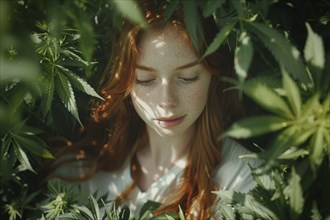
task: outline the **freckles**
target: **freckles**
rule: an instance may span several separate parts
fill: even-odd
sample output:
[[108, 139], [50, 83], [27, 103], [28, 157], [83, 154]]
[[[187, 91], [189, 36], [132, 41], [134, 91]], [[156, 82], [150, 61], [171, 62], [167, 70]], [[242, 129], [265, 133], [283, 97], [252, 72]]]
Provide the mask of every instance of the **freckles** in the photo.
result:
[[208, 89], [204, 87], [207, 85], [199, 85], [193, 88], [192, 89], [189, 95], [189, 100], [190, 98], [191, 102], [196, 103], [200, 103], [205, 101], [207, 97], [208, 91]]
[[199, 87], [190, 88], [192, 89], [188, 91], [184, 97], [182, 97], [185, 101], [186, 105], [185, 103], [186, 108], [191, 109], [188, 111], [192, 111], [193, 114], [195, 114], [202, 110], [205, 106], [207, 101], [207, 92], [205, 92], [205, 88], [202, 87], [204, 86], [197, 86]]

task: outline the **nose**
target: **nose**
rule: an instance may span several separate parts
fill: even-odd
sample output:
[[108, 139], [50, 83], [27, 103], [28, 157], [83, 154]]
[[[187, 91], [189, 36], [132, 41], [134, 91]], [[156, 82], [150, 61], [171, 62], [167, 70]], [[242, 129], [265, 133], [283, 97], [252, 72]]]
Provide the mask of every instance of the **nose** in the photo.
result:
[[161, 85], [160, 94], [159, 99], [160, 97], [160, 107], [164, 109], [172, 108], [176, 107], [178, 103], [176, 91], [174, 83], [170, 81], [164, 80]]

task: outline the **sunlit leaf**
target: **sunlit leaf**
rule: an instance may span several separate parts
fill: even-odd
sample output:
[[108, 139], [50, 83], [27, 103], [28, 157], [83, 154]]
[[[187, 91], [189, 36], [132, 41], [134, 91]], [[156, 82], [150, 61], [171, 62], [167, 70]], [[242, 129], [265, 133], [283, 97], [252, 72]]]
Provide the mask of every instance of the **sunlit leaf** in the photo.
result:
[[64, 105], [67, 109], [76, 119], [80, 124], [81, 126], [82, 124], [79, 118], [78, 111], [77, 107], [74, 93], [70, 82], [64, 74], [58, 73], [55, 81], [56, 83], [56, 87], [57, 87], [56, 91]]
[[[84, 67], [88, 66], [88, 62], [81, 58], [79, 55], [72, 51], [68, 49], [64, 49], [62, 52], [64, 55], [71, 59], [78, 62], [74, 62], [77, 63], [82, 64], [83, 64], [83, 66], [86, 66]], [[78, 65], [76, 64], [76, 66], [81, 66], [81, 65]], [[61, 64], [63, 62], [62, 60]]]
[[[117, 213], [109, 209], [111, 208], [107, 205], [106, 204], [102, 198], [101, 200], [102, 206], [103, 206], [105, 210], [105, 214], [108, 219], [113, 219], [120, 218], [117, 215]], [[116, 206], [115, 208], [115, 203], [113, 203], [113, 205], [112, 209], [115, 210]]]
[[322, 105], [323, 111], [322, 110], [323, 115], [329, 117], [330, 115], [330, 93], [328, 93], [323, 101]]
[[236, 138], [246, 138], [253, 137], [271, 132], [273, 132], [281, 129], [287, 126], [288, 126], [287, 120], [286, 119], [274, 116], [254, 116], [256, 117], [252, 117], [246, 118], [234, 123], [224, 134], [224, 136], [230, 136]]
[[259, 14], [257, 13], [255, 14], [249, 18], [248, 19], [249, 22], [255, 22], [255, 21], [258, 17]]
[[91, 210], [84, 206], [77, 206], [76, 208], [82, 213], [84, 217], [90, 220], [94, 220], [95, 218], [93, 216], [93, 212], [92, 214]]
[[22, 218], [22, 216], [19, 210], [17, 209], [19, 208], [14, 206], [17, 204], [6, 204], [4, 207], [5, 212], [10, 216], [10, 220], [20, 218]]
[[14, 147], [15, 155], [16, 153], [17, 158], [20, 162], [23, 167], [23, 169], [26, 169], [31, 171], [35, 173], [34, 169], [33, 169], [29, 160], [26, 154], [19, 145], [17, 142]]
[[249, 194], [245, 194], [238, 192], [226, 190], [221, 190], [217, 192], [214, 192], [219, 196], [220, 200], [220, 203], [227, 204], [239, 204], [239, 206], [236, 205], [235, 207], [241, 214], [245, 213], [246, 214], [250, 214], [257, 218], [258, 217], [264, 219], [277, 219], [277, 217], [275, 213], [267, 207], [265, 206], [261, 203], [257, 201], [254, 197]]
[[284, 69], [282, 73], [283, 81], [283, 86], [286, 93], [287, 99], [288, 97], [288, 102], [291, 107], [292, 111], [296, 117], [294, 118], [300, 118], [301, 114], [301, 99], [299, 89], [296, 84], [287, 73], [286, 73]]
[[302, 213], [304, 205], [304, 201], [303, 194], [300, 182], [301, 180], [300, 176], [296, 173], [295, 169], [293, 167], [289, 181], [289, 185], [284, 189], [284, 194], [288, 197], [289, 201], [290, 209], [290, 219], [298, 219], [299, 215]]
[[166, 213], [155, 216], [152, 217], [153, 220], [175, 220], [179, 219], [179, 216], [177, 212], [173, 212], [175, 213]]
[[100, 210], [97, 202], [94, 197], [90, 195], [89, 198], [90, 205], [92, 212], [93, 215], [96, 220], [100, 219]]
[[278, 62], [282, 66], [296, 79], [303, 83], [308, 84], [309, 80], [305, 71], [303, 63], [298, 50], [287, 40], [275, 30], [263, 24], [255, 22], [250, 22], [247, 26], [260, 40], [269, 50]]
[[189, 34], [194, 45], [197, 51], [199, 51], [200, 47], [200, 42], [202, 42], [204, 38], [202, 28], [199, 12], [198, 14], [198, 2], [195, 0], [190, 0], [188, 1], [183, 1], [183, 5], [184, 21]]
[[319, 93], [315, 93], [312, 97], [307, 100], [302, 107], [302, 116], [305, 117], [309, 117], [315, 109], [320, 107], [321, 105], [319, 101], [320, 97], [320, 95]]
[[[56, 217], [57, 220], [76, 220], [82, 217], [80, 216], [82, 215], [80, 215], [76, 213], [66, 213], [64, 214], [63, 214], [59, 216]], [[40, 219], [43, 220], [45, 219]]]
[[181, 210], [181, 206], [179, 206], [179, 216], [180, 220], [185, 220], [185, 218], [182, 208]]
[[325, 62], [325, 56], [324, 51], [323, 42], [320, 36], [314, 32], [308, 23], [306, 23], [307, 33], [307, 38], [305, 46], [304, 51], [305, 60], [308, 62], [312, 65], [320, 69], [320, 70], [323, 69]]
[[304, 149], [297, 149], [296, 147], [292, 147], [290, 148], [281, 154], [278, 158], [278, 159], [283, 160], [294, 160], [300, 157], [303, 157], [309, 154], [309, 151], [308, 151]]
[[[165, 214], [167, 220], [174, 220], [176, 219], [171, 216], [167, 214]], [[154, 219], [156, 220], [158, 218]], [[162, 218], [163, 218], [163, 217], [162, 216]], [[160, 220], [160, 219], [159, 218], [159, 220]]]
[[235, 52], [235, 56], [234, 60], [235, 68], [236, 72], [240, 79], [244, 80], [247, 77], [249, 68], [252, 60], [253, 54], [253, 48], [250, 37], [247, 34], [247, 32], [242, 32], [239, 38], [239, 45], [236, 47]]
[[245, 93], [252, 99], [262, 107], [269, 111], [274, 113], [285, 118], [293, 118], [292, 114], [286, 102], [278, 95], [271, 89], [269, 87], [257, 80], [249, 80], [244, 83], [243, 88], [242, 88], [244, 93]]
[[[322, 130], [321, 129], [322, 133], [324, 144], [326, 147], [327, 155], [330, 160], [330, 93], [328, 93], [328, 94], [323, 101], [322, 106], [322, 110], [320, 118], [321, 116], [322, 118], [322, 125], [323, 129]], [[319, 128], [320, 130], [320, 127]]]
[[[327, 154], [330, 160], [330, 128], [328, 127], [325, 129], [323, 129], [323, 135], [325, 143], [326, 149]], [[329, 126], [330, 122], [330, 119], [328, 119], [330, 118], [326, 119], [325, 124], [326, 122]]]
[[257, 185], [269, 191], [272, 191], [276, 189], [275, 183], [273, 179], [273, 174], [271, 173], [263, 173], [257, 172], [258, 168], [254, 168], [253, 170], [252, 168], [252, 175], [254, 180], [256, 181]]
[[236, 217], [233, 207], [232, 207], [229, 205], [224, 204], [220, 203], [218, 206], [221, 216], [225, 219], [236, 219]]
[[313, 205], [311, 211], [312, 216], [311, 214], [311, 220], [318, 220], [322, 219], [322, 217], [319, 210], [318, 211], [317, 202], [315, 201], [313, 201]]
[[216, 51], [226, 39], [228, 36], [232, 31], [237, 21], [235, 20], [227, 24], [223, 27], [222, 27], [220, 31], [216, 36], [214, 40], [212, 42], [208, 47], [206, 51], [202, 57], [202, 59]]
[[135, 23], [146, 27], [147, 25], [147, 23], [140, 9], [134, 0], [124, 0], [126, 1], [120, 0], [112, 0], [111, 3], [113, 2], [116, 6], [119, 11], [122, 15], [124, 17], [125, 17]]
[[313, 136], [310, 148], [311, 152], [311, 161], [317, 166], [319, 166], [321, 163], [324, 157], [325, 147], [323, 132], [322, 132], [325, 128], [321, 125], [317, 130], [314, 136]]

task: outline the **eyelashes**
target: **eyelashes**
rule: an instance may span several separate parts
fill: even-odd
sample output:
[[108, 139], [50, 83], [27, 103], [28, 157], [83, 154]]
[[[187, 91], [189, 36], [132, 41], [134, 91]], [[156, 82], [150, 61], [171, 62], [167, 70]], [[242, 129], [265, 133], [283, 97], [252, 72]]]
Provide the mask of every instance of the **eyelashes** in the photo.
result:
[[148, 85], [152, 83], [155, 79], [145, 80], [140, 80], [136, 79], [136, 83], [142, 85]]
[[[194, 76], [196, 77], [177, 77], [178, 80], [183, 83], [188, 83], [197, 81], [199, 78], [199, 76]], [[143, 85], [150, 85], [154, 83], [156, 79], [152, 79], [142, 80], [136, 79], [136, 84]]]
[[185, 82], [193, 82], [198, 80], [199, 78], [199, 76], [195, 76], [197, 77], [188, 78], [184, 77], [178, 77], [179, 79]]

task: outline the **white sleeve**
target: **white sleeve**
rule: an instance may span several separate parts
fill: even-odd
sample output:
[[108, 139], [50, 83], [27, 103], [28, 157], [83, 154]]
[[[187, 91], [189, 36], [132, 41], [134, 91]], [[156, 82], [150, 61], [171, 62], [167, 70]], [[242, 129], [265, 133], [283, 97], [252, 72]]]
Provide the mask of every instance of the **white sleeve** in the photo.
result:
[[214, 175], [214, 180], [220, 185], [220, 189], [237, 191], [240, 192], [247, 192], [254, 188], [256, 184], [252, 177], [250, 168], [248, 164], [255, 168], [261, 161], [254, 159], [248, 158], [250, 159], [240, 159], [239, 156], [241, 155], [250, 154], [251, 152], [246, 149], [238, 143], [233, 140], [229, 139], [225, 139], [222, 145], [222, 152], [223, 160], [221, 164], [216, 167]]

